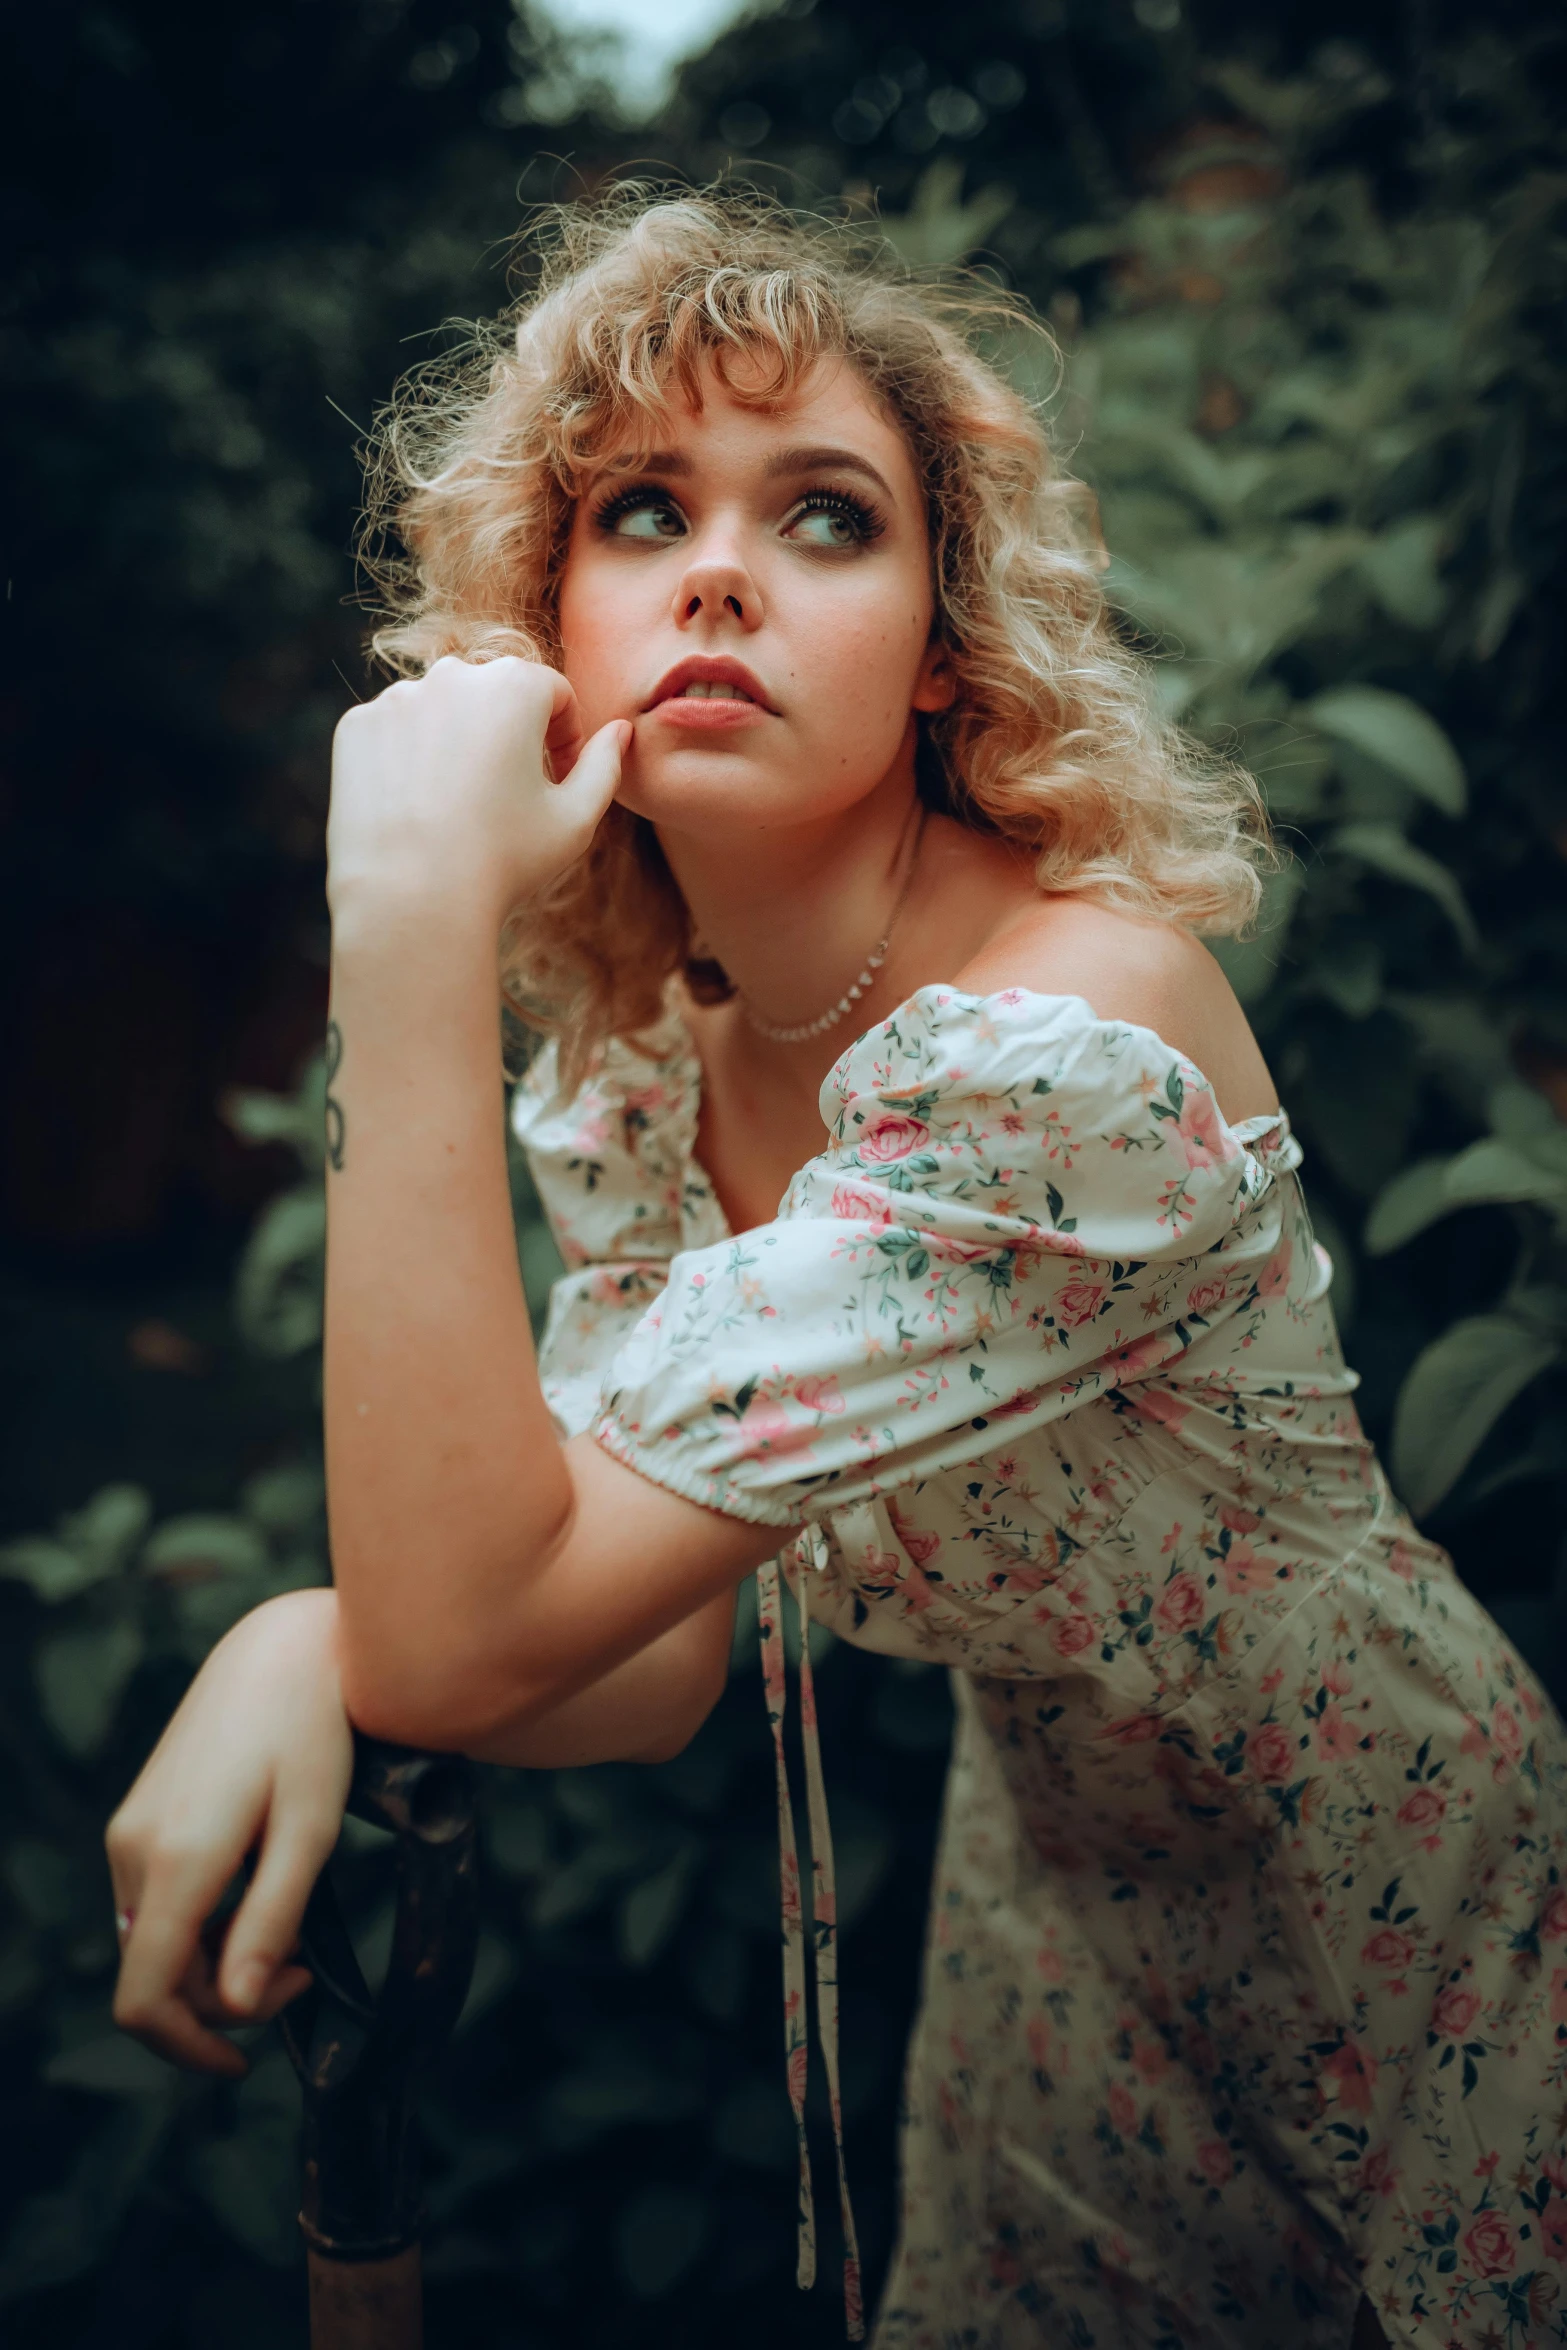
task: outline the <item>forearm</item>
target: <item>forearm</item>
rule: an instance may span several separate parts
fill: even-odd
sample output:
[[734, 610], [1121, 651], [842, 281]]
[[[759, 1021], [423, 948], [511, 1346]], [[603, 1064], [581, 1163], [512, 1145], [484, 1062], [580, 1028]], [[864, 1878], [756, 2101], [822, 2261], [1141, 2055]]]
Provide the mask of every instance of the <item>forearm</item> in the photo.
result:
[[455, 1673], [481, 1670], [486, 1626], [501, 1644], [530, 1583], [571, 1519], [572, 1485], [538, 1383], [527, 1306], [518, 1269], [506, 1172], [494, 924], [485, 914], [386, 898], [336, 912], [331, 1011], [342, 1045], [333, 1088], [342, 1138], [328, 1181], [325, 1413], [332, 1544], [349, 1698], [363, 1685], [394, 1695], [412, 1663], [436, 1687], [446, 1659]]

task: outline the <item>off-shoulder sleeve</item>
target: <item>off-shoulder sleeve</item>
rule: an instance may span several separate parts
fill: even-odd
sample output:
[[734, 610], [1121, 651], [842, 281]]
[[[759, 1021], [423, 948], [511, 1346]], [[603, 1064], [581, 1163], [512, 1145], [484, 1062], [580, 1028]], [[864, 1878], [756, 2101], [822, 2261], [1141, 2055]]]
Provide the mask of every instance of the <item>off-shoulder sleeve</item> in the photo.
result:
[[850, 1049], [822, 1090], [829, 1145], [798, 1174], [771, 1225], [674, 1258], [667, 1285], [608, 1365], [597, 1440], [645, 1476], [711, 1508], [756, 1523], [794, 1527], [953, 1465], [1124, 1384], [1157, 1376], [1251, 1297], [1280, 1236], [1275, 1165], [1225, 1122], [1203, 1075], [1149, 1030], [1098, 1019], [1083, 1001], [1014, 991], [982, 998], [928, 987]]

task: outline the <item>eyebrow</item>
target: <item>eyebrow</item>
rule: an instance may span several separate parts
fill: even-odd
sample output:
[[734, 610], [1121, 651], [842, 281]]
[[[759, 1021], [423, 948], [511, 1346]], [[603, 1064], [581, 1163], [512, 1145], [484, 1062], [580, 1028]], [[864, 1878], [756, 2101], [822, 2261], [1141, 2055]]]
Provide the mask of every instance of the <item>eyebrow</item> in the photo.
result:
[[[773, 453], [763, 467], [764, 478], [794, 477], [814, 471], [832, 470], [856, 473], [870, 481], [892, 503], [895, 495], [886, 480], [869, 460], [848, 449], [829, 445], [790, 446]], [[695, 470], [692, 458], [679, 450], [656, 450], [640, 456], [611, 460], [606, 467], [607, 473], [636, 472], [660, 478], [688, 478]]]
[[869, 479], [891, 503], [894, 494], [886, 480], [869, 460], [848, 449], [829, 445], [785, 447], [768, 458], [763, 471], [768, 479], [823, 470], [848, 471]]

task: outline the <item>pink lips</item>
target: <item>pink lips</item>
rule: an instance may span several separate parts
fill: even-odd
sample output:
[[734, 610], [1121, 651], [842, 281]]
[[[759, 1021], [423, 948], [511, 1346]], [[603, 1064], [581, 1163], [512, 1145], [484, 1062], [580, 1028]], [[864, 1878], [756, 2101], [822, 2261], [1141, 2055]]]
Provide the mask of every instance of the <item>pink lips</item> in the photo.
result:
[[[743, 664], [729, 657], [691, 656], [675, 665], [660, 682], [644, 707], [644, 712], [672, 725], [699, 730], [721, 730], [757, 723], [774, 712], [759, 680]], [[739, 690], [736, 695], [691, 697], [683, 689], [694, 683], [729, 685]]]

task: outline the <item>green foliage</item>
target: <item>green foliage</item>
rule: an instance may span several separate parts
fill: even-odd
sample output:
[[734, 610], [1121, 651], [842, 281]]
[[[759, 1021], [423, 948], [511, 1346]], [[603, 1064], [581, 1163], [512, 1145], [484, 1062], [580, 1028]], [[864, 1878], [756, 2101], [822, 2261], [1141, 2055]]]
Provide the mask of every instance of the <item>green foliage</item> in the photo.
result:
[[[1567, 263], [1567, 177], [1540, 169], [1468, 203], [1457, 144], [1419, 211], [1390, 218], [1362, 173], [1311, 168], [1316, 145], [1365, 95], [1301, 82], [1282, 89], [1249, 70], [1224, 77], [1230, 95], [1276, 143], [1192, 142], [1162, 197], [1057, 241], [1064, 262], [1110, 264], [1101, 307], [1073, 343], [1070, 372], [1083, 460], [1099, 491], [1117, 601], [1163, 653], [1165, 696], [1189, 726], [1237, 752], [1259, 776], [1293, 864], [1274, 880], [1256, 936], [1218, 949], [1270, 1052], [1306, 1139], [1327, 1221], [1385, 1256], [1452, 1209], [1506, 1204], [1519, 1237], [1514, 1269], [1495, 1312], [1465, 1315], [1418, 1350], [1397, 1399], [1390, 1457], [1395, 1478], [1422, 1515], [1453, 1497], [1478, 1457], [1489, 1494], [1499, 1471], [1486, 1440], [1506, 1415], [1525, 1475], [1567, 1457], [1558, 1369], [1567, 1346], [1566, 1137], [1548, 1102], [1513, 1073], [1532, 1043], [1563, 1037], [1562, 937], [1548, 897], [1527, 915], [1518, 898], [1526, 859], [1560, 898], [1562, 793], [1500, 748], [1547, 714], [1530, 629], [1554, 590], [1559, 555], [1537, 535], [1531, 501], [1559, 495], [1561, 360], [1547, 306]], [[1413, 1158], [1419, 1135], [1456, 1111], [1485, 1116], [1497, 1131], [1450, 1155]], [[1207, 181], [1245, 156], [1241, 202], [1208, 203]], [[1511, 1408], [1543, 1379], [1532, 1421]]]

